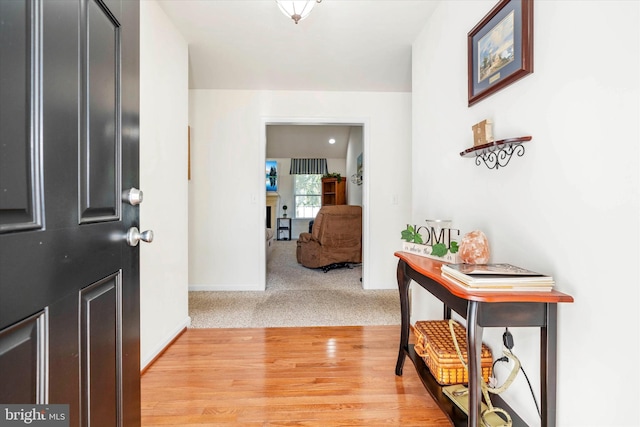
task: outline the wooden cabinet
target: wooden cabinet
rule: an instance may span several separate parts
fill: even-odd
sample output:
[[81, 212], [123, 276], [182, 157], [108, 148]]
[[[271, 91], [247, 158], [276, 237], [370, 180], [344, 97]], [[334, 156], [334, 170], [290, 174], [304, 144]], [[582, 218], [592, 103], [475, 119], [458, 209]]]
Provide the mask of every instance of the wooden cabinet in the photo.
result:
[[337, 178], [322, 178], [322, 206], [333, 205], [342, 205], [346, 204], [345, 189], [346, 181], [343, 177], [339, 182]]

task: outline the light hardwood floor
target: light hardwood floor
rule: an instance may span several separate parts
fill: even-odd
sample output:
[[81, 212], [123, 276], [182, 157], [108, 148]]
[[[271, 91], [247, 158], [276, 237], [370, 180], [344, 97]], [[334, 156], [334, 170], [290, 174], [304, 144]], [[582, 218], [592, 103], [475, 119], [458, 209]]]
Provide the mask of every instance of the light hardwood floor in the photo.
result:
[[400, 326], [367, 326], [359, 327], [272, 328], [260, 329], [188, 329], [142, 376], [142, 426], [149, 426], [388, 426], [449, 426], [449, 421], [436, 405], [418, 378], [411, 362], [407, 360], [402, 378], [394, 373], [398, 347]]

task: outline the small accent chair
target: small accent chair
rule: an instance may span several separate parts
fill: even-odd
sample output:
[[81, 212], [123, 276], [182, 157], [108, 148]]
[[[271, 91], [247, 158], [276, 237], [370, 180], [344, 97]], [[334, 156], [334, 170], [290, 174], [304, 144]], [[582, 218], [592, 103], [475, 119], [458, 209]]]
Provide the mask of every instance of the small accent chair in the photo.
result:
[[311, 233], [301, 233], [297, 242], [296, 254], [298, 263], [309, 268], [322, 268], [327, 271], [326, 267], [338, 264], [357, 263], [362, 263], [362, 206], [350, 205], [334, 205], [332, 206], [325, 206], [320, 209], [314, 221]]

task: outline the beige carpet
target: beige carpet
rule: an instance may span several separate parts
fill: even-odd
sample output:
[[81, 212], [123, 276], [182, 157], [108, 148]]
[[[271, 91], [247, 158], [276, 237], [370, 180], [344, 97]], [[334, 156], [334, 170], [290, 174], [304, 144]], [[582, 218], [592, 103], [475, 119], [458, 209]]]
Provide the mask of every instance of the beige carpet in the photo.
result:
[[355, 265], [352, 270], [347, 268], [332, 270], [324, 274], [321, 269], [309, 269], [297, 264], [295, 255], [296, 241], [275, 241], [273, 251], [267, 265], [267, 289], [263, 292], [189, 292], [189, 311], [192, 321], [191, 328], [330, 326], [393, 325], [400, 324], [400, 312], [398, 290], [363, 290], [360, 280], [362, 269], [360, 265]]

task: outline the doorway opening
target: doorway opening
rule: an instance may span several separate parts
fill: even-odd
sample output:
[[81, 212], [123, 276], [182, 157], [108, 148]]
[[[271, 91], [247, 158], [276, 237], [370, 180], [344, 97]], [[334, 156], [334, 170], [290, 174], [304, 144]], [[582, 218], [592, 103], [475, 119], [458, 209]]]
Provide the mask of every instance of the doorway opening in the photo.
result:
[[[288, 216], [291, 227], [288, 234], [293, 241], [297, 240], [300, 233], [309, 231], [314, 210], [297, 206], [299, 198], [295, 193], [295, 178], [289, 174], [291, 158], [327, 159], [327, 172], [332, 173], [340, 173], [346, 184], [345, 204], [362, 205], [362, 286], [366, 288], [365, 284], [369, 275], [368, 261], [369, 241], [368, 182], [366, 169], [362, 165], [368, 154], [368, 136], [366, 120], [358, 119], [279, 119], [263, 119], [261, 133], [263, 140], [262, 146], [265, 161], [275, 161], [278, 167], [277, 173], [279, 178], [276, 191], [266, 192], [264, 211], [270, 210], [271, 223], [277, 224], [277, 219], [284, 215]], [[274, 239], [278, 239], [278, 230], [274, 230]], [[267, 281], [267, 269], [265, 268], [265, 290]], [[330, 143], [328, 139], [335, 139], [335, 143]], [[265, 249], [265, 267], [266, 263], [267, 249]]]

